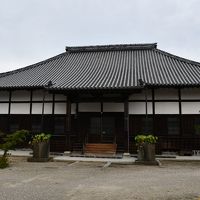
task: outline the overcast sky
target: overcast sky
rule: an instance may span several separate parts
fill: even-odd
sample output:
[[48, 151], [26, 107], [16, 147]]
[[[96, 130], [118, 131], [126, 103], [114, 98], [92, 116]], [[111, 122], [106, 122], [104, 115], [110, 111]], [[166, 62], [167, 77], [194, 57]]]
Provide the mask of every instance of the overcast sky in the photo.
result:
[[147, 43], [158, 42], [158, 48], [180, 56], [200, 62], [200, 0], [0, 0], [0, 72], [6, 71], [26, 66], [43, 60], [56, 55], [65, 51], [65, 46], [76, 46], [89, 45], [110, 44], [135, 43]]

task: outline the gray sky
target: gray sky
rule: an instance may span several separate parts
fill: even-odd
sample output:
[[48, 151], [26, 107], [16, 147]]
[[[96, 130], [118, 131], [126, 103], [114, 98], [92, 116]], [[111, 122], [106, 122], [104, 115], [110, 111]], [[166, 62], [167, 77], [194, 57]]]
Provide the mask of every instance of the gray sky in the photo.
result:
[[200, 5], [200, 0], [0, 0], [0, 72], [6, 71], [30, 65], [56, 55], [65, 51], [65, 46], [97, 45], [102, 44], [142, 43], [158, 42], [158, 48], [180, 56], [200, 62], [200, 19], [199, 15]]

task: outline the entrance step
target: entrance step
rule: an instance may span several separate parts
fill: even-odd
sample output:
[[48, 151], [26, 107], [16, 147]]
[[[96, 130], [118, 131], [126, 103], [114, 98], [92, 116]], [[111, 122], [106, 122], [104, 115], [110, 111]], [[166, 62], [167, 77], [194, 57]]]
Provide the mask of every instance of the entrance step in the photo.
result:
[[72, 151], [74, 152], [78, 152], [83, 150], [83, 144], [81, 143], [74, 143], [72, 147]]
[[85, 145], [84, 152], [86, 154], [106, 154], [115, 155], [116, 153], [117, 148], [117, 144], [113, 144], [99, 143], [88, 143]]

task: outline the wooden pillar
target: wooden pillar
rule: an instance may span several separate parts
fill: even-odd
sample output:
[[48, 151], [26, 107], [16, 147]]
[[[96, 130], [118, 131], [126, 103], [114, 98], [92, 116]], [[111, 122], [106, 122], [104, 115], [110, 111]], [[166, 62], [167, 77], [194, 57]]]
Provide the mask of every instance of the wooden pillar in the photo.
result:
[[102, 141], [103, 127], [103, 101], [101, 101], [101, 106], [100, 119], [100, 125], [101, 131], [100, 129], [101, 137], [101, 141]]
[[182, 148], [182, 113], [181, 98], [181, 90], [179, 87], [178, 91], [178, 95], [179, 105], [179, 130], [180, 128], [179, 137], [179, 150], [183, 149]]
[[67, 111], [66, 114], [67, 112], [66, 123], [66, 150], [69, 150], [67, 151], [71, 150], [71, 136], [70, 138], [71, 134], [71, 102], [68, 96], [67, 98], [67, 104], [66, 109], [67, 107]]
[[75, 118], [75, 131], [76, 137], [75, 138], [76, 142], [81, 142], [79, 141], [84, 142], [85, 142], [84, 139], [85, 141], [85, 136], [83, 135], [82, 134], [80, 130], [80, 121], [79, 116], [80, 118], [79, 113], [79, 104], [77, 101], [76, 103]]
[[12, 96], [12, 92], [10, 89], [9, 94], [9, 102], [8, 113], [7, 126], [7, 132], [10, 132], [10, 128], [11, 118], [10, 120], [11, 116], [11, 113], [10, 115], [11, 111], [11, 102]]
[[130, 143], [129, 139], [130, 141], [129, 130], [129, 106], [128, 97], [124, 102], [124, 140], [125, 152], [128, 153], [130, 152]]
[[44, 88], [43, 92], [43, 96], [42, 105], [42, 115], [41, 122], [42, 132], [46, 131], [44, 129], [44, 113], [45, 99], [46, 91]]

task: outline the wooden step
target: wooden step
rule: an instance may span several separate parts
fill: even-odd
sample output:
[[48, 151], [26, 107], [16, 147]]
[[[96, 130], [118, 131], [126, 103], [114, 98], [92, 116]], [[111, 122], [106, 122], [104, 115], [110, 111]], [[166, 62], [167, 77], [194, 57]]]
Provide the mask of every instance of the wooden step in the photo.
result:
[[113, 144], [97, 143], [89, 143], [87, 144], [86, 144], [84, 149], [84, 153], [99, 154], [116, 154], [117, 144]]

